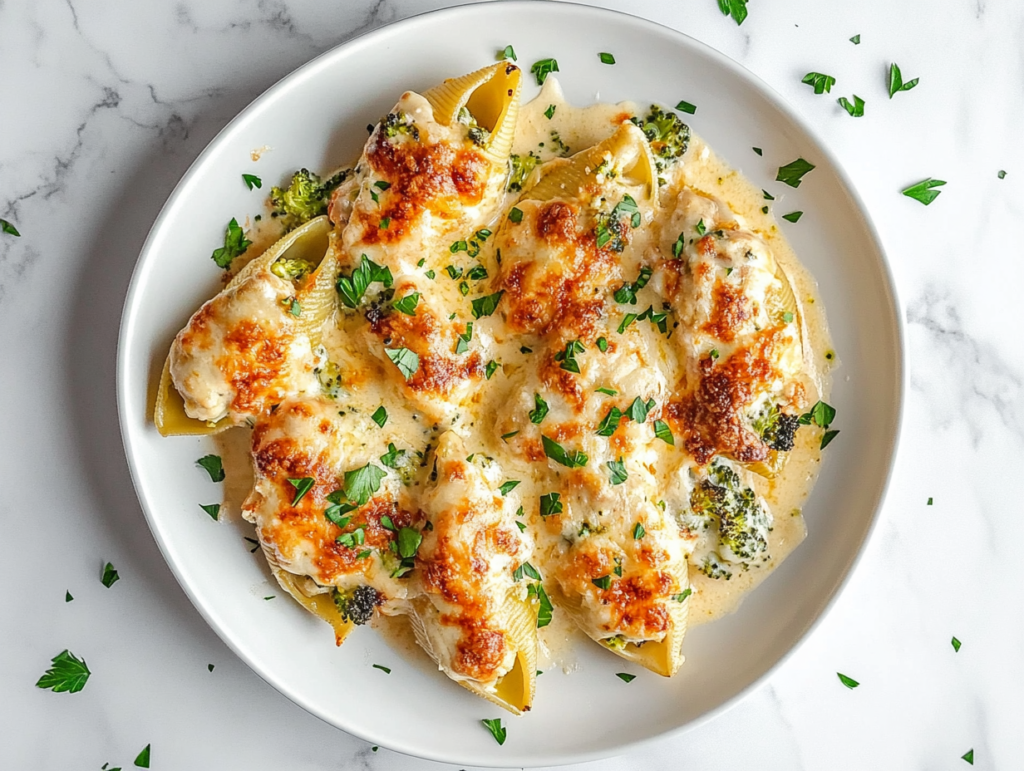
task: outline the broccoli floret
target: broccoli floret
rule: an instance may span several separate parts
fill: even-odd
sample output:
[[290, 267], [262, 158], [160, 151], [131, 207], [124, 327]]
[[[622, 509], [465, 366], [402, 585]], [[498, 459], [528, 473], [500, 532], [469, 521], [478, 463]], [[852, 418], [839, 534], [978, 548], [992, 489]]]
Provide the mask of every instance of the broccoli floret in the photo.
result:
[[755, 492], [744, 484], [734, 470], [717, 458], [708, 469], [708, 476], [695, 487], [691, 495], [691, 507], [695, 514], [710, 518], [717, 522], [719, 541], [718, 556], [728, 562], [741, 565], [745, 568], [755, 561], [761, 561], [767, 558], [767, 536], [770, 529], [769, 515]]
[[352, 173], [351, 169], [344, 169], [326, 180], [322, 180], [319, 176], [303, 168], [296, 172], [287, 188], [273, 187], [269, 196], [273, 208], [272, 216], [278, 218], [284, 223], [287, 232], [326, 212], [331, 193]]
[[342, 592], [336, 589], [334, 593], [334, 600], [344, 620], [360, 625], [366, 624], [372, 617], [375, 608], [383, 602], [383, 597], [374, 589], [367, 585], [359, 585], [350, 592]]
[[686, 152], [690, 139], [690, 128], [673, 112], [664, 110], [653, 104], [647, 116], [642, 119], [634, 117], [630, 120], [645, 133], [655, 157], [659, 173], [675, 162]]
[[468, 126], [468, 138], [476, 144], [481, 146], [485, 145], [490, 137], [491, 133], [488, 129], [479, 125], [477, 121], [466, 107], [461, 108], [457, 117], [458, 122]]
[[512, 154], [509, 161], [511, 169], [507, 189], [510, 191], [521, 191], [525, 182], [536, 167], [540, 162], [540, 158], [531, 151], [527, 155], [523, 156]]
[[306, 260], [281, 257], [274, 262], [271, 267], [271, 272], [275, 275], [286, 280], [296, 281], [310, 274], [314, 269], [314, 265]]
[[420, 134], [410, 115], [402, 113], [389, 113], [381, 122], [381, 127], [384, 133], [387, 138], [395, 138], [401, 135], [407, 135], [418, 142]]
[[799, 416], [783, 413], [779, 405], [769, 405], [752, 422], [753, 429], [767, 446], [776, 451], [791, 451], [794, 446], [795, 433], [799, 427]]
[[705, 558], [700, 566], [700, 570], [709, 577], [714, 579], [721, 580], [721, 579], [728, 580], [732, 577], [732, 572], [727, 569], [721, 562], [719, 557], [715, 552], [711, 552]]

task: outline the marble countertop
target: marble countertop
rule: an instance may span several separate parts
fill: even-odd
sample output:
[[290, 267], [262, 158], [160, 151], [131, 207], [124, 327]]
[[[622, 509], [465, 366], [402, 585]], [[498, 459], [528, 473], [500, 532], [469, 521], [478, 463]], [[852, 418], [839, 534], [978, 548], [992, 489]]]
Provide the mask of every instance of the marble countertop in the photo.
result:
[[[150, 744], [154, 769], [447, 769], [370, 746], [308, 715], [260, 679], [229, 651], [188, 602], [156, 548], [133, 491], [117, 426], [114, 378], [117, 333], [124, 296], [139, 249], [165, 198], [203, 147], [247, 103], [297, 66], [354, 35], [450, 3], [443, 0], [349, 0], [338, 4], [297, 0], [154, 0], [145, 3], [3, 0], [0, 7], [0, 212], [22, 235], [0, 234], [0, 392], [5, 396], [0, 473], [4, 639], [0, 667], [0, 767], [48, 769], [127, 767]], [[971, 748], [977, 768], [1024, 768], [1024, 584], [1013, 566], [1024, 537], [1024, 504], [1016, 491], [1024, 449], [1024, 345], [1003, 331], [1024, 327], [1022, 247], [1011, 240], [1024, 218], [1024, 53], [1024, 4], [1007, 0], [866, 0], [823, 3], [819, 0], [752, 0], [742, 27], [720, 14], [715, 0], [606, 0], [600, 3], [681, 29], [742, 63], [778, 90], [813, 125], [850, 172], [882, 234], [905, 306], [911, 376], [903, 438], [892, 489], [863, 562], [823, 624], [766, 684], [719, 718], [684, 734], [587, 769], [956, 769]], [[33, 687], [53, 656], [63, 649], [91, 651], [95, 675], [84, 692], [69, 698]], [[927, 209], [899, 194], [904, 187], [929, 176], [949, 181]], [[812, 69], [837, 76], [833, 99], [818, 97], [799, 80]], [[920, 85], [889, 100], [886, 73], [894, 60]], [[865, 117], [852, 120], [833, 100], [854, 91], [866, 100]], [[108, 559], [122, 578], [110, 591], [98, 579]], [[837, 681], [837, 670], [862, 683], [852, 692]]]

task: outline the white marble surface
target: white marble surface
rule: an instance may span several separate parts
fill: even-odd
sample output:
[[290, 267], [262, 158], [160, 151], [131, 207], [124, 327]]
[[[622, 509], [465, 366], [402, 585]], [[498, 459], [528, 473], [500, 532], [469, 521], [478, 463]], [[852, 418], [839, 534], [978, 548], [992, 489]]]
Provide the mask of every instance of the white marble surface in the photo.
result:
[[[250, 100], [301, 63], [356, 34], [449, 3], [444, 0], [152, 0], [148, 2], [0, 0], [0, 217], [15, 223], [23, 237], [0, 235], [0, 391], [4, 396], [0, 490], [3, 654], [0, 658], [0, 768], [51, 769], [129, 767], [141, 748], [152, 743], [153, 769], [444, 769], [370, 746], [305, 714], [236, 659], [190, 605], [156, 549], [132, 489], [118, 433], [114, 389], [114, 359], [121, 306], [137, 253], [166, 196], [202, 147]], [[905, 305], [912, 381], [895, 481], [865, 560], [824, 624], [769, 682], [729, 712], [703, 727], [587, 769], [955, 769], [972, 747], [977, 768], [1024, 769], [1024, 581], [1015, 565], [1024, 536], [1024, 504], [1018, 490], [1024, 458], [1024, 348], [1016, 331], [1024, 324], [1024, 252], [1018, 239], [1024, 210], [1024, 53], [1024, 5], [1016, 0], [753, 0], [742, 28], [719, 14], [715, 0], [607, 0], [601, 3], [681, 29], [741, 62], [775, 87], [813, 124], [847, 167], [881, 230]], [[94, 674], [85, 690], [70, 697], [33, 687], [51, 658], [66, 647], [86, 657]], [[865, 118], [855, 119], [799, 81], [811, 69], [836, 75], [835, 95], [857, 93], [867, 101]], [[926, 208], [898, 194], [904, 186], [929, 176], [949, 180], [937, 202]], [[921, 85], [889, 101], [885, 73], [893, 59]], [[106, 559], [116, 564], [122, 579], [108, 590], [98, 580]], [[853, 692], [838, 683], [837, 670], [862, 682]]]

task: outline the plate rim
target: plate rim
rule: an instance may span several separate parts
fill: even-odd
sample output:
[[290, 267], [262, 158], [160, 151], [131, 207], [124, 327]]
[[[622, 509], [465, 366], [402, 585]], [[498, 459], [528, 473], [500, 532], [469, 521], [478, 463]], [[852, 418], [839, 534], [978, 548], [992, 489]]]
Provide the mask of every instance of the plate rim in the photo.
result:
[[[559, 766], [615, 757], [676, 737], [723, 715], [765, 685], [806, 643], [835, 608], [876, 537], [879, 521], [891, 492], [904, 431], [909, 372], [905, 310], [882, 237], [867, 206], [842, 162], [805, 118], [782, 95], [753, 71], [706, 43], [670, 26], [627, 12], [575, 2], [552, 3], [548, 0], [508, 0], [498, 3], [482, 0], [419, 13], [349, 37], [287, 73], [243, 107], [206, 145], [182, 175], [156, 216], [136, 259], [120, 319], [116, 359], [116, 393], [119, 428], [133, 487], [149, 528], [163, 558], [182, 590], [210, 628], [257, 676], [302, 709], [336, 729], [404, 755], [440, 762], [495, 768], [509, 767], [509, 761], [522, 767]], [[877, 492], [870, 519], [851, 561], [811, 622], [800, 632], [795, 642], [767, 670], [721, 704], [682, 724], [661, 733], [632, 740], [611, 749], [558, 753], [546, 758], [527, 760], [508, 755], [445, 754], [402, 744], [340, 726], [307, 701], [303, 695], [265, 674], [244, 652], [232, 633], [215, 621], [169, 554], [169, 547], [141, 489], [127, 407], [128, 350], [134, 334], [133, 321], [139, 309], [143, 267], [151, 258], [150, 251], [193, 175], [260, 104], [269, 101], [350, 47], [372, 45], [423, 23], [425, 19], [476, 12], [513, 13], [539, 6], [629, 23], [645, 31], [674, 38], [759, 91], [775, 109], [799, 129], [811, 148], [829, 163], [842, 188], [860, 214], [867, 234], [876, 247], [894, 344], [894, 412], [889, 432], [887, 469]]]

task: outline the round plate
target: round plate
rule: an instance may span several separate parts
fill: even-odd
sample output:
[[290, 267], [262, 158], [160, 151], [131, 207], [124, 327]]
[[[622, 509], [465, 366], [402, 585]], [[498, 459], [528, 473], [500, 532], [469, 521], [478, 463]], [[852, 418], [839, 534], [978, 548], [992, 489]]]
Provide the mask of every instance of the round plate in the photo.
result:
[[[368, 741], [408, 754], [465, 765], [518, 767], [578, 762], [622, 752], [628, 746], [685, 728], [721, 711], [767, 676], [819, 620], [856, 561], [881, 504], [894, 458], [904, 387], [901, 314], [879, 240], [856, 193], [836, 161], [778, 95], [740, 66], [687, 36], [643, 20], [600, 9], [557, 3], [504, 2], [460, 7], [412, 18], [348, 42], [302, 67], [263, 94], [224, 129], [197, 159], [167, 202], [144, 246], [129, 290], [121, 330], [118, 365], [119, 408], [123, 435], [138, 495], [162, 552], [192, 602], [229, 646], [269, 683], [313, 714]], [[383, 116], [406, 89], [418, 90], [485, 65], [511, 42], [524, 69], [538, 59], [556, 56], [566, 97], [575, 104], [628, 100], [674, 105], [682, 98], [700, 107], [688, 120], [714, 149], [756, 183], [786, 198], [786, 209], [806, 212], [798, 225], [785, 228], [798, 254], [819, 282], [841, 360], [832, 397], [842, 434], [828, 449], [822, 475], [805, 509], [809, 538], [732, 616], [691, 631], [684, 644], [687, 662], [671, 681], [642, 671], [628, 687], [613, 674], [630, 666], [593, 645], [580, 648], [580, 671], [543, 673], [532, 714], [516, 719], [460, 688], [419, 658], [394, 650], [374, 631], [362, 628], [337, 649], [327, 626], [284, 597], [265, 603], [263, 595], [284, 595], [270, 583], [262, 560], [248, 553], [241, 524], [214, 523], [197, 507], [217, 495], [194, 461], [215, 448], [211, 439], [160, 437], [151, 421], [146, 398], [172, 337], [199, 305], [219, 289], [220, 272], [210, 259], [229, 219], [258, 213], [266, 190], [248, 193], [239, 175], [256, 172], [268, 185], [284, 182], [300, 166], [325, 172], [359, 155], [368, 125]], [[817, 165], [797, 191], [774, 182], [777, 168], [801, 156]], [[503, 717], [508, 739], [500, 748], [479, 719]], [[614, 52], [616, 66], [602, 65], [597, 53]], [[392, 667], [390, 677], [370, 666], [375, 662]], [[537, 91], [532, 81], [523, 92], [526, 101]], [[249, 153], [267, 147], [258, 163]]]

